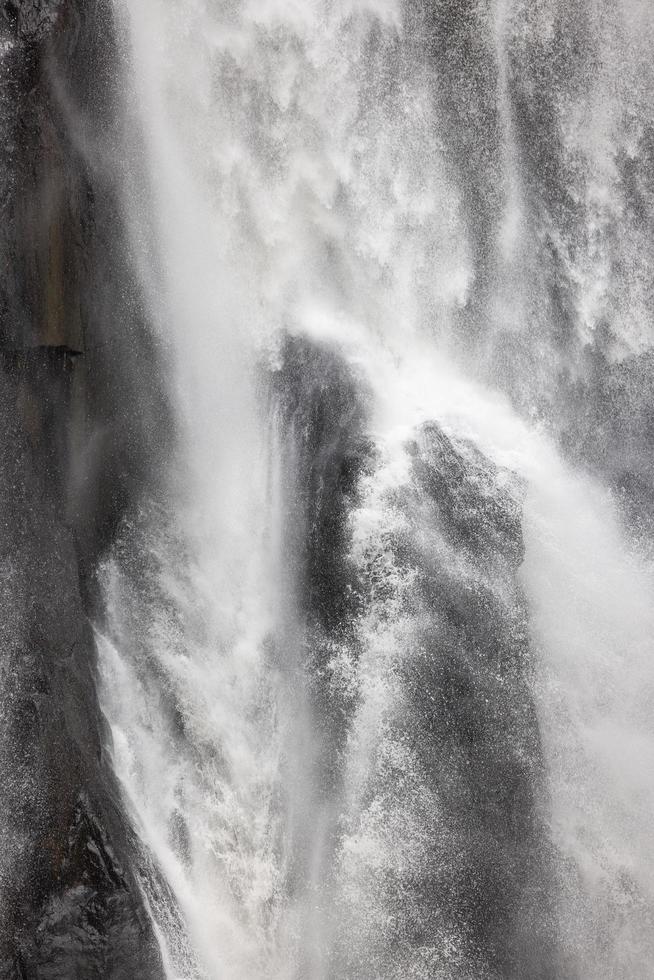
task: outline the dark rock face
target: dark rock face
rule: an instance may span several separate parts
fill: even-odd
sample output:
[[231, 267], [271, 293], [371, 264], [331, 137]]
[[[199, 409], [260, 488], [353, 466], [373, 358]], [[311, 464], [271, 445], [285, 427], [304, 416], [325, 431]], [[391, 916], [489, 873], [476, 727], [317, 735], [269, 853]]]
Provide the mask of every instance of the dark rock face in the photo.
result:
[[[531, 661], [526, 608], [518, 577], [523, 554], [519, 484], [471, 446], [453, 443], [435, 423], [425, 424], [407, 446], [411, 462], [408, 482], [389, 490], [387, 527], [379, 552], [374, 545], [362, 578], [361, 606], [382, 609], [387, 593], [389, 610], [365, 629], [375, 655], [378, 631], [394, 630], [393, 621], [403, 624], [392, 640], [403, 644], [390, 666], [396, 709], [380, 724], [379, 745], [363, 795], [364, 831], [368, 813], [391, 824], [395, 813], [404, 813], [402, 832], [410, 843], [406, 858], [386, 860], [376, 877], [372, 900], [385, 894], [383, 942], [377, 946], [367, 938], [361, 945], [363, 956], [353, 961], [350, 951], [357, 942], [343, 941], [343, 975], [357, 977], [429, 975], [550, 980], [558, 976], [552, 911], [553, 867], [542, 815], [545, 807], [543, 764], [536, 716], [530, 688]], [[402, 950], [409, 966], [398, 966], [397, 950]], [[351, 833], [359, 834], [360, 818], [356, 815]]]
[[[552, 958], [552, 928], [545, 835], [539, 812], [544, 801], [538, 728], [530, 688], [531, 669], [526, 610], [517, 577], [523, 554], [519, 486], [503, 487], [500, 472], [473, 447], [455, 447], [435, 424], [425, 425], [412, 447], [415, 496], [408, 502], [417, 534], [406, 542], [407, 559], [419, 569], [418, 588], [425, 615], [416, 643], [417, 654], [406, 680], [412, 707], [412, 735], [442, 803], [445, 818], [453, 829], [453, 850], [463, 858], [464, 867], [452, 866], [453, 875], [441, 880], [454, 921], [464, 922], [469, 944], [492, 974], [508, 978], [554, 978], [557, 974]], [[447, 549], [457, 556], [457, 561], [445, 561], [421, 545], [423, 527], [437, 528]], [[428, 896], [438, 876], [425, 888]]]
[[4, 137], [0, 165], [0, 255], [6, 272], [0, 285], [0, 498], [3, 502], [1, 545], [2, 694], [0, 698], [0, 791], [3, 797], [0, 870], [0, 976], [25, 980], [153, 979], [163, 974], [158, 948], [134, 872], [141, 862], [105, 751], [108, 736], [96, 698], [96, 650], [88, 617], [93, 596], [93, 569], [127, 506], [156, 462], [143, 447], [153, 444], [150, 419], [166, 419], [165, 405], [154, 381], [136, 386], [144, 361], [152, 380], [152, 346], [142, 325], [137, 294], [124, 265], [126, 248], [110, 174], [99, 165], [98, 140], [112, 123], [111, 64], [117, 65], [109, 5], [48, 2], [5, 3], [0, 14], [3, 86], [0, 101]]
[[[55, 978], [154, 977], [160, 975], [158, 954], [130, 866], [137, 852], [119, 802], [117, 788], [103, 748], [106, 738], [95, 692], [95, 646], [80, 593], [79, 571], [74, 542], [33, 463], [34, 452], [19, 424], [3, 426], [0, 492], [5, 503], [2, 524], [2, 709], [0, 774], [5, 824], [3, 832], [0, 975]], [[4, 420], [16, 414], [9, 385], [2, 403]]]
[[355, 500], [358, 478], [370, 459], [371, 445], [365, 432], [367, 417], [366, 397], [358, 380], [338, 354], [328, 347], [315, 344], [303, 338], [286, 338], [281, 357], [281, 366], [273, 376], [273, 385], [292, 459], [287, 460], [293, 479], [291, 512], [288, 517], [288, 534], [294, 541], [298, 590], [303, 610], [313, 624], [327, 633], [337, 631], [347, 625], [356, 611], [356, 584], [347, 559], [349, 537], [346, 525], [348, 513]]
[[[311, 729], [315, 740], [315, 755], [305, 790], [308, 805], [320, 814], [325, 829], [320, 862], [326, 879], [332, 874], [338, 840], [338, 816], [342, 791], [342, 756], [353, 703], [330, 684], [329, 664], [336, 645], [343, 644], [354, 650], [356, 618], [360, 607], [360, 587], [350, 557], [349, 515], [356, 502], [359, 478], [371, 461], [371, 445], [366, 433], [367, 395], [344, 360], [333, 348], [299, 337], [286, 337], [280, 352], [280, 362], [269, 381], [275, 424], [282, 439], [279, 458], [289, 484], [285, 489], [284, 538], [288, 560], [285, 589], [291, 603], [288, 636], [282, 626], [277, 642], [281, 645], [295, 643], [310, 690]], [[299, 883], [310, 879], [316, 856], [313, 847], [314, 827], [299, 828], [293, 845], [295, 866], [292, 875]], [[313, 972], [309, 942], [300, 971]], [[326, 894], [330, 883], [325, 879], [322, 886]]]
[[[117, 181], [126, 162], [115, 154], [117, 127], [115, 80], [121, 68], [109, 3], [71, 3], [21, 4], [15, 15], [5, 12], [5, 88], [0, 105], [7, 137], [1, 169], [3, 222], [0, 231], [0, 255], [10, 273], [0, 282], [0, 354], [10, 375], [21, 378], [20, 393], [30, 434], [51, 454], [56, 439], [63, 504], [80, 540], [83, 559], [91, 561], [107, 547], [129, 500], [136, 497], [156, 463], [154, 448], [168, 445], [169, 414], [157, 378], [157, 353], [149, 336], [129, 261], [129, 250], [118, 204]], [[34, 21], [42, 27], [27, 30]]]
[[304, 631], [305, 660], [315, 702], [315, 725], [322, 730], [323, 756], [318, 767], [323, 789], [330, 798], [338, 794], [341, 775], [340, 756], [353, 704], [330, 684], [329, 663], [338, 644], [356, 650], [356, 622], [362, 607], [362, 584], [350, 557], [351, 535], [349, 516], [357, 503], [359, 479], [374, 463], [374, 448], [367, 432], [368, 398], [365, 387], [338, 353], [331, 348], [296, 336], [285, 339], [279, 368], [272, 376], [273, 395], [279, 415], [279, 427], [285, 438], [283, 466], [290, 476], [284, 534], [290, 559], [288, 590], [297, 606], [295, 613]]
[[26, 41], [37, 42], [48, 36], [56, 25], [63, 5], [61, 0], [29, 0], [25, 2], [18, 0], [9, 0], [5, 4], [5, 16], [14, 23], [19, 36]]

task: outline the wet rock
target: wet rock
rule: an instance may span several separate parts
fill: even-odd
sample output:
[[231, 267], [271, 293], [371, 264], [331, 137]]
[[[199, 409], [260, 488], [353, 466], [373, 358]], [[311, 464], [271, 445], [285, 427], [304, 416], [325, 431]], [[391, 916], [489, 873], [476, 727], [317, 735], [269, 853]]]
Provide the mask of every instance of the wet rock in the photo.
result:
[[366, 751], [365, 768], [348, 788], [356, 803], [347, 816], [347, 849], [342, 872], [355, 898], [339, 926], [340, 975], [361, 978], [419, 976], [486, 977], [507, 980], [552, 980], [559, 975], [553, 911], [553, 857], [547, 842], [543, 759], [532, 692], [532, 655], [519, 573], [523, 555], [521, 485], [512, 474], [500, 470], [473, 446], [450, 438], [437, 423], [423, 425], [407, 444], [408, 474], [383, 486], [363, 495], [360, 551], [361, 658], [364, 665], [362, 713], [351, 737]]
[[297, 578], [301, 601], [309, 618], [327, 633], [346, 626], [356, 609], [356, 585], [348, 556], [349, 548], [348, 513], [355, 499], [358, 479], [371, 460], [371, 443], [366, 434], [367, 400], [365, 389], [339, 354], [328, 346], [319, 345], [299, 337], [288, 337], [284, 342], [279, 366], [272, 379], [276, 402], [281, 415], [282, 429], [288, 442], [286, 463], [294, 481], [291, 490], [292, 510], [288, 517], [288, 534], [294, 544]]
[[124, 237], [111, 176], [103, 169], [100, 133], [111, 126], [111, 62], [115, 57], [109, 4], [62, 2], [5, 3], [0, 20], [0, 115], [6, 137], [0, 152], [0, 260], [10, 272], [0, 284], [0, 561], [1, 657], [0, 736], [0, 976], [34, 980], [138, 980], [162, 977], [160, 954], [136, 875], [147, 864], [127, 820], [107, 754], [109, 736], [97, 700], [95, 646], [90, 621], [95, 563], [153, 459], [145, 452], [147, 417], [166, 418], [154, 383], [136, 384], [144, 358], [152, 364], [135, 286], [122, 259]]
[[0, 780], [3, 798], [0, 920], [2, 977], [17, 968], [22, 978], [160, 976], [159, 955], [132, 870], [136, 852], [104, 748], [107, 736], [95, 693], [95, 644], [80, 593], [78, 560], [71, 531], [63, 523], [53, 495], [49, 494], [34, 463], [34, 451], [12, 404], [12, 386], [3, 381], [0, 485], [3, 507], [0, 541], [2, 628], [2, 703], [0, 713]]
[[8, 0], [5, 4], [5, 18], [14, 25], [21, 39], [32, 43], [41, 41], [50, 34], [55, 27], [61, 14], [64, 5], [62, 0]]
[[[520, 485], [511, 474], [501, 472], [473, 446], [453, 443], [436, 424], [424, 425], [410, 449], [413, 461], [413, 489], [401, 503], [410, 528], [399, 552], [416, 573], [415, 584], [418, 610], [414, 655], [407, 666], [405, 683], [412, 707], [407, 716], [406, 738], [412, 738], [442, 808], [441, 818], [453, 859], [448, 868], [425, 868], [425, 877], [418, 887], [428, 908], [442, 908], [463, 930], [475, 958], [495, 975], [510, 978], [552, 978], [556, 976], [547, 847], [542, 814], [544, 786], [539, 731], [531, 690], [531, 659], [525, 603], [518, 576], [523, 554]], [[442, 543], [434, 548], [435, 535]]]

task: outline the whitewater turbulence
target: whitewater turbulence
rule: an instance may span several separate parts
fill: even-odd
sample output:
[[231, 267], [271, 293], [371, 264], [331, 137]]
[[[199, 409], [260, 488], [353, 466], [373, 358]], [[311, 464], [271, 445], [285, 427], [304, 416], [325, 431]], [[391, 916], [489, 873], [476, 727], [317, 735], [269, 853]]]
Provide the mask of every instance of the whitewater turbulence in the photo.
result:
[[103, 704], [113, 735], [113, 762], [144, 856], [140, 880], [170, 977], [215, 980], [646, 979], [651, 973], [654, 871], [653, 573], [646, 544], [654, 507], [646, 392], [649, 381], [652, 192], [646, 187], [653, 132], [640, 101], [652, 70], [644, 67], [649, 21], [637, 0], [576, 4], [574, 13], [546, 1], [293, 0], [114, 0], [125, 54], [122, 188], [131, 255], [166, 372], [174, 430], [166, 468], [122, 523], [120, 538], [102, 567], [103, 618], [97, 624]]

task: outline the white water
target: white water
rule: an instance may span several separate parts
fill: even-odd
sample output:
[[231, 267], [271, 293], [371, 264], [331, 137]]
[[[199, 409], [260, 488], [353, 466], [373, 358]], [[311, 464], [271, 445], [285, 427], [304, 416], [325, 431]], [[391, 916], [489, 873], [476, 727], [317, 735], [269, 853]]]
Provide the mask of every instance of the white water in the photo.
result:
[[[535, 653], [534, 689], [546, 760], [548, 825], [558, 855], [557, 905], [565, 978], [634, 980], [649, 977], [654, 954], [649, 926], [654, 905], [654, 766], [652, 570], [627, 540], [608, 491], [563, 461], [550, 438], [474, 377], [455, 341], [454, 322], [472, 289], [471, 247], [458, 191], [442, 148], [427, 70], [398, 0], [259, 0], [254, 2], [115, 0], [131, 62], [125, 124], [135, 165], [125, 191], [133, 253], [169, 367], [180, 449], [171, 464], [165, 511], [147, 508], [126, 532], [130, 552], [141, 555], [145, 572], [114, 556], [104, 571], [108, 635], [99, 637], [104, 705], [114, 736], [114, 762], [136, 827], [164, 872], [181, 909], [187, 932], [174, 928], [150, 894], [171, 978], [197, 976], [245, 980], [364, 975], [399, 978], [475, 977], [460, 937], [449, 932], [432, 936], [421, 950], [386, 948], [386, 931], [403, 900], [387, 884], [420, 868], [435, 844], [431, 826], [439, 805], [410, 746], [398, 739], [394, 720], [404, 707], [397, 665], [412, 656], [411, 574], [397, 569], [387, 541], [404, 518], [394, 501], [411, 479], [405, 443], [420, 422], [435, 419], [459, 443], [469, 439], [489, 458], [525, 481], [523, 577]], [[346, 647], [334, 652], [333, 684], [350, 687], [358, 699], [347, 742], [342, 798], [328, 802], [320, 791], [320, 746], [283, 515], [293, 486], [286, 440], [260, 381], [262, 366], [275, 370], [282, 331], [336, 346], [372, 393], [370, 433], [380, 453], [376, 470], [363, 479], [360, 503], [351, 516], [352, 559], [365, 578], [374, 558], [389, 586], [357, 622], [358, 661]], [[519, 256], [524, 221], [510, 113], [504, 105], [505, 214], [497, 247], [505, 263], [492, 315], [521, 330], [528, 288], [517, 280], [530, 261]], [[490, 33], [506, 97], [504, 41], [512, 5], [501, 2]], [[601, 298], [591, 282], [579, 330], [588, 330]], [[377, 785], [380, 769], [398, 774], [396, 793]], [[644, 345], [631, 321], [623, 333], [626, 348]]]

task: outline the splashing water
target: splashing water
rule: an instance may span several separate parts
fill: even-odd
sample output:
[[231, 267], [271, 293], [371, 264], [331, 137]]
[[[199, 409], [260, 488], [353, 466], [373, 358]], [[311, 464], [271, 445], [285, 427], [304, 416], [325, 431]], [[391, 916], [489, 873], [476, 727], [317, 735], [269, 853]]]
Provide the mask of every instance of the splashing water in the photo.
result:
[[[635, 154], [637, 124], [628, 116], [643, 85], [634, 67], [622, 78], [621, 51], [640, 51], [643, 10], [626, 4], [619, 34], [611, 32], [618, 15], [587, 10], [588, 59], [597, 58], [604, 98], [586, 99], [580, 79], [552, 75], [562, 136], [559, 171], [573, 170], [567, 193], [587, 230], [571, 248], [569, 225], [531, 195], [534, 161], [520, 142], [531, 111], [524, 95], [562, 17], [554, 1], [530, 10], [504, 0], [474, 15], [479, 32], [469, 51], [460, 12], [395, 0], [115, 1], [132, 69], [125, 102], [125, 207], [134, 261], [167, 364], [177, 429], [165, 485], [130, 518], [102, 574], [107, 616], [99, 631], [103, 702], [112, 729], [114, 762], [135, 827], [163, 871], [182, 915], [178, 920], [144, 879], [171, 978], [519, 977], [519, 968], [448, 910], [460, 876], [473, 875], [448, 792], [426, 763], [411, 693], [411, 673], [424, 668], [426, 631], [445, 643], [421, 584], [431, 566], [449, 569], [448, 588], [488, 595], [515, 632], [524, 600], [532, 654], [526, 675], [542, 742], [543, 780], [533, 777], [543, 850], [550, 854], [554, 944], [538, 977], [647, 978], [652, 960], [654, 755], [651, 571], [602, 476], [559, 448], [559, 419], [542, 407], [557, 398], [565, 358], [582, 375], [584, 348], [615, 306], [611, 358], [647, 349], [648, 256], [635, 234], [634, 253], [611, 258], [613, 224], [627, 208], [615, 171], [618, 153]], [[314, 415], [288, 417], [288, 339], [334, 356], [363, 406], [362, 463], [346, 502], [344, 558], [357, 600], [338, 629], [314, 629], [305, 609], [302, 534], [316, 530], [304, 511], [302, 447]], [[519, 508], [526, 553], [515, 582], [490, 559], [472, 560], [415, 480], [433, 422], [476, 492], [502, 500], [498, 521]], [[554, 306], [544, 299], [550, 267], [539, 268], [543, 240], [568, 270], [570, 337], [560, 342]], [[462, 132], [485, 101], [485, 75], [498, 93], [487, 149], [470, 147]], [[447, 84], [458, 56], [464, 60], [454, 90]], [[324, 376], [301, 390], [325, 392]]]

